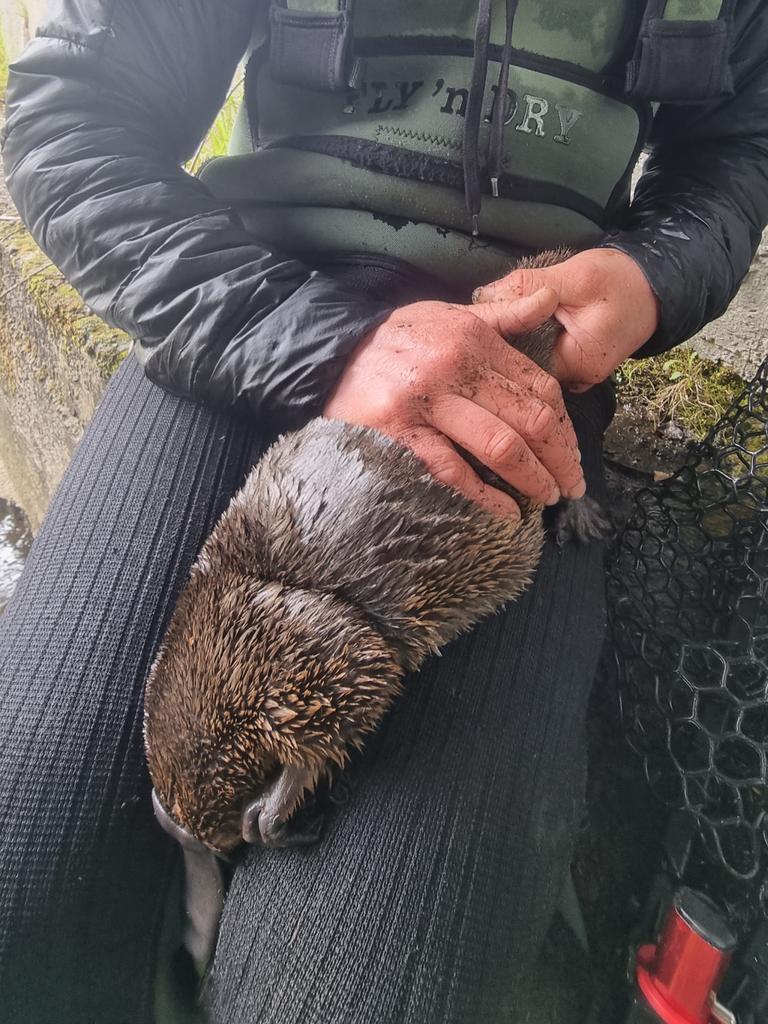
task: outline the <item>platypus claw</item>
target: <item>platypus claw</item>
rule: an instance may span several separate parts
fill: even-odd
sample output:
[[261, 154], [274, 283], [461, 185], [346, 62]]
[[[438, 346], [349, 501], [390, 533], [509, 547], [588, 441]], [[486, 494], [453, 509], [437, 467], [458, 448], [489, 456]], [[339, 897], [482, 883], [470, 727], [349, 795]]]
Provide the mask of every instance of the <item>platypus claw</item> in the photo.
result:
[[277, 821], [261, 814], [258, 819], [257, 832], [259, 837], [253, 836], [246, 841], [269, 848], [286, 848], [311, 845], [319, 840], [322, 829], [323, 820], [321, 815], [306, 823], [303, 828], [294, 826], [289, 822]]
[[566, 499], [557, 506], [554, 516], [553, 530], [556, 541], [561, 546], [570, 541], [574, 541], [585, 544], [594, 541], [604, 541], [612, 536], [612, 527], [601, 506], [595, 499], [586, 495], [578, 499]]
[[305, 791], [311, 787], [315, 778], [310, 771], [299, 766], [285, 765], [260, 795], [247, 803], [242, 811], [241, 824], [241, 834], [245, 842], [272, 848], [280, 848], [310, 844], [318, 840], [323, 820], [314, 819], [304, 831], [293, 829], [286, 823], [301, 801]]

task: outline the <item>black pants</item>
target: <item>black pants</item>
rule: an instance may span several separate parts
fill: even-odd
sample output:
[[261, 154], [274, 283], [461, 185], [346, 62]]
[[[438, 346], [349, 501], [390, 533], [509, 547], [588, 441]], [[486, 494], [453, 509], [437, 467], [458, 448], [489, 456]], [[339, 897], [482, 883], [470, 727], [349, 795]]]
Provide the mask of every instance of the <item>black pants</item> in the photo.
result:
[[[219, 1024], [488, 1024], [522, 1018], [514, 1009], [518, 987], [532, 970], [559, 896], [584, 793], [584, 712], [603, 632], [603, 572], [601, 548], [547, 545], [534, 585], [517, 605], [486, 621], [409, 680], [406, 693], [356, 770], [352, 798], [334, 811], [321, 844], [305, 851], [252, 851], [234, 872], [211, 980], [212, 1019]], [[14, 598], [0, 622], [0, 1019], [6, 1024], [143, 1024], [152, 1020], [158, 938], [177, 851], [153, 820], [142, 750], [142, 684], [169, 614], [198, 548], [260, 451], [261, 439], [245, 426], [152, 387], [131, 359], [118, 372], [73, 459], [35, 544]], [[580, 400], [574, 414], [590, 486], [599, 489], [600, 442], [606, 418], [604, 399], [595, 390]]]

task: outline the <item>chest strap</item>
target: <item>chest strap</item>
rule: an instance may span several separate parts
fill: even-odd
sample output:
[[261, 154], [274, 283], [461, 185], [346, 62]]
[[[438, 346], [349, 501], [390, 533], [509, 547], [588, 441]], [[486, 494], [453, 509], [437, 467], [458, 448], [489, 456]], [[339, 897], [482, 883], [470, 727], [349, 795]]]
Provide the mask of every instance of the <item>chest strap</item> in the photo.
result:
[[270, 7], [270, 28], [271, 34], [270, 55], [272, 75], [278, 80], [293, 85], [337, 93], [357, 86], [361, 77], [361, 62], [352, 55], [352, 12], [353, 0], [304, 0], [298, 4], [295, 0], [273, 0]]
[[634, 54], [626, 69], [626, 91], [629, 96], [639, 99], [676, 103], [700, 103], [731, 95], [734, 89], [729, 57], [731, 48], [731, 13], [734, 0], [650, 0], [646, 5]]

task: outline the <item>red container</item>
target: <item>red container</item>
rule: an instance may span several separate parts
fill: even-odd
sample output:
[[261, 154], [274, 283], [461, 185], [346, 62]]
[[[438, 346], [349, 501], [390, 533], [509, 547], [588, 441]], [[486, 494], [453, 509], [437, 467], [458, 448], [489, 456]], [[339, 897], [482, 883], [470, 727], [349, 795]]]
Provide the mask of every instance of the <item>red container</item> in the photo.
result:
[[717, 907], [705, 897], [689, 889], [681, 889], [676, 896], [664, 926], [658, 945], [641, 946], [637, 954], [637, 983], [639, 991], [649, 1008], [663, 1024], [723, 1024], [733, 1018], [716, 1003], [717, 991], [730, 961], [736, 942]]

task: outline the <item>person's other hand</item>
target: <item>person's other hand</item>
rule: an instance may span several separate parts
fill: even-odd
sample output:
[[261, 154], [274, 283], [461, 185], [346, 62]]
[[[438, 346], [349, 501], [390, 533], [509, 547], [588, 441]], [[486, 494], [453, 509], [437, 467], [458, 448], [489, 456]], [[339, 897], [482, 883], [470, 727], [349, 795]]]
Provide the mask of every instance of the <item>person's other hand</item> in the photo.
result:
[[586, 490], [576, 440], [558, 382], [505, 342], [504, 336], [532, 329], [553, 315], [558, 299], [553, 291], [546, 287], [518, 301], [466, 306], [431, 301], [419, 302], [397, 309], [364, 339], [355, 350], [323, 411], [326, 417], [375, 428], [413, 450], [437, 479], [454, 487], [498, 517], [520, 518], [517, 503], [502, 491], [483, 482], [453, 445], [459, 445], [524, 495], [545, 504], [554, 504], [561, 496], [578, 497]]
[[615, 249], [591, 249], [575, 255], [559, 264], [541, 269], [517, 269], [499, 280], [476, 290], [473, 299], [478, 303], [516, 300], [533, 294], [543, 287], [551, 287], [560, 299], [554, 318], [563, 326], [554, 351], [553, 374], [568, 391], [581, 392], [606, 379], [620, 363], [637, 351], [655, 332], [659, 324], [660, 305], [644, 274], [632, 258]]

